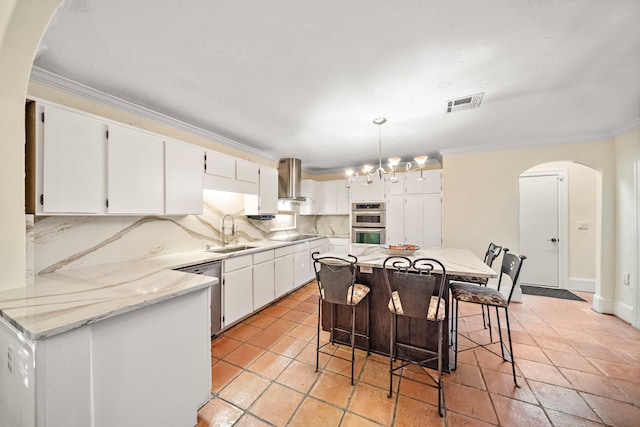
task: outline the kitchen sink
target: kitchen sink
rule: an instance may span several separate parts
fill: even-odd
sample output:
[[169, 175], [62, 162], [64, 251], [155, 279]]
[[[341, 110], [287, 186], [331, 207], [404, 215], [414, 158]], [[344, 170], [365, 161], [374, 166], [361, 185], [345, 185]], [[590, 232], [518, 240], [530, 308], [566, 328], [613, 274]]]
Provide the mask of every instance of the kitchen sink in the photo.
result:
[[256, 248], [257, 246], [245, 244], [241, 244], [243, 245], [239, 245], [220, 247], [213, 247], [207, 246], [205, 250], [208, 252], [223, 254], [229, 253], [233, 253], [247, 250]]

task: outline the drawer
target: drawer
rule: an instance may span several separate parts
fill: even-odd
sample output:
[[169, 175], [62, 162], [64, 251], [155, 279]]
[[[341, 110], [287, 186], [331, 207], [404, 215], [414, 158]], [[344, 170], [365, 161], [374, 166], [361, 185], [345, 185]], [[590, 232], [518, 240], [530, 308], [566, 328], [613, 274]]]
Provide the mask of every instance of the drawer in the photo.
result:
[[283, 247], [277, 248], [274, 250], [274, 254], [275, 258], [278, 258], [284, 256], [293, 254], [293, 245], [289, 245]]
[[242, 268], [251, 267], [252, 265], [253, 255], [242, 255], [244, 256], [232, 257], [224, 260], [223, 263], [224, 273], [237, 270]]
[[303, 243], [299, 243], [295, 245], [294, 246], [293, 252], [295, 253], [302, 252], [308, 250], [309, 250], [309, 242], [305, 242]]
[[271, 260], [273, 260], [274, 256], [274, 252], [273, 248], [268, 250], [263, 251], [253, 254], [253, 264], [257, 264], [265, 262]]
[[328, 239], [324, 238], [320, 239], [319, 239], [309, 242], [310, 248], [313, 253], [313, 250], [316, 249], [320, 248], [325, 245], [328, 244]]

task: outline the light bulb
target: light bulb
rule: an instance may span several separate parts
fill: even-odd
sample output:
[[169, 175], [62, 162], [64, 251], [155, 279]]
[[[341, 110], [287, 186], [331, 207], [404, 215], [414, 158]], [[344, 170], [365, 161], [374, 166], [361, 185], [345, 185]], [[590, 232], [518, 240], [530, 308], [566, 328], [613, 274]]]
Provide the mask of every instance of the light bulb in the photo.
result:
[[419, 166], [423, 166], [426, 162], [428, 158], [428, 156], [424, 155], [420, 156], [414, 158], [416, 159], [414, 159]]
[[388, 159], [389, 163], [389, 165], [391, 168], [395, 168], [399, 163], [401, 160], [401, 158], [397, 157], [393, 157]]
[[364, 165], [362, 168], [362, 169], [365, 174], [369, 174], [373, 168], [373, 166], [369, 165]]
[[346, 176], [349, 178], [354, 175], [354, 170], [352, 169], [347, 169], [345, 172]]

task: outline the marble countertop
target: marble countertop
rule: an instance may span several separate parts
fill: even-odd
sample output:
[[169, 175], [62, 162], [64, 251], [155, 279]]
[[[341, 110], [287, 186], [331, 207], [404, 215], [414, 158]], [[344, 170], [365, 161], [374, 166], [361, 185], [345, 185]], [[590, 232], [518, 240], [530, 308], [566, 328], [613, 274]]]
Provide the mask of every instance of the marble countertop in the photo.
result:
[[[447, 274], [452, 275], [475, 277], [490, 278], [497, 277], [497, 273], [489, 267], [479, 258], [470, 251], [466, 249], [448, 248], [425, 248], [417, 251], [407, 258], [413, 259], [425, 257], [439, 260], [445, 267]], [[382, 268], [385, 259], [390, 256], [385, 248], [377, 246], [356, 244], [350, 244], [349, 253], [357, 257], [358, 260], [357, 265], [361, 267], [369, 267]], [[344, 256], [344, 253], [334, 252], [329, 252], [322, 255], [337, 256]]]
[[300, 241], [289, 242], [279, 241], [265, 241], [251, 242], [252, 248], [244, 251], [227, 254], [220, 254], [201, 250], [130, 261], [59, 271], [36, 276], [34, 285], [0, 291], [0, 316], [15, 327], [26, 337], [33, 340], [41, 339], [147, 306], [213, 285], [218, 279], [172, 270], [177, 268], [254, 253], [273, 248], [308, 242], [323, 237], [319, 236]]

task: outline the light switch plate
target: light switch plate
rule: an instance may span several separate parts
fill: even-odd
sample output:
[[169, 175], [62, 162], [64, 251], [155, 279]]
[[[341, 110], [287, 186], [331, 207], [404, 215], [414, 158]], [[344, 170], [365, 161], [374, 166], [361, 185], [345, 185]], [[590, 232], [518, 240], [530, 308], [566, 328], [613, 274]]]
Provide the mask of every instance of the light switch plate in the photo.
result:
[[580, 230], [588, 230], [588, 222], [578, 222], [577, 225], [577, 229]]

